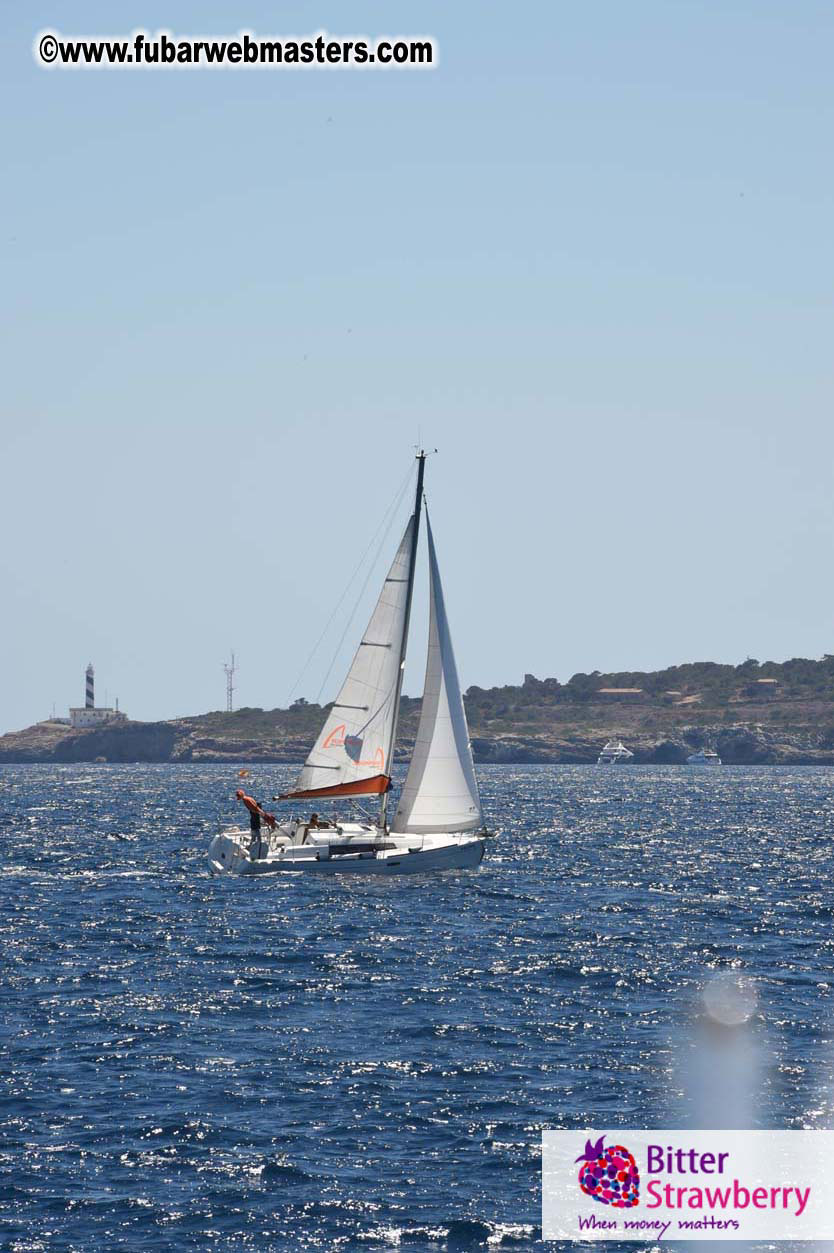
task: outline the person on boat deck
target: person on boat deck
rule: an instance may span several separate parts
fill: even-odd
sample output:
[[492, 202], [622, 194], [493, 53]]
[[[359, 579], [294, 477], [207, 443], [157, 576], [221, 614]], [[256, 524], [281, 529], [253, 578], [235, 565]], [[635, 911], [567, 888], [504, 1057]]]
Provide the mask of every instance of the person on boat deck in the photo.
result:
[[275, 829], [276, 821], [275, 816], [265, 812], [256, 800], [246, 794], [241, 788], [236, 791], [236, 799], [240, 800], [249, 811], [251, 836], [253, 845], [257, 839], [257, 856], [260, 857], [262, 853], [261, 834], [261, 821], [265, 822], [271, 831]]
[[324, 820], [320, 820], [317, 813], [313, 812], [308, 825], [310, 829], [326, 829], [329, 827], [329, 823]]

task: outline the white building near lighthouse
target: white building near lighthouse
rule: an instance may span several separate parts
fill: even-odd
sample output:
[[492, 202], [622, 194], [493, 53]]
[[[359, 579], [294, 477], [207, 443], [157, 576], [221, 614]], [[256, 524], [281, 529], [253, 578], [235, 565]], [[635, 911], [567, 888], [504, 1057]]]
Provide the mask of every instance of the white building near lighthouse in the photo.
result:
[[115, 708], [107, 707], [96, 707], [94, 696], [94, 669], [91, 662], [86, 669], [85, 702], [84, 707], [70, 708], [70, 723], [73, 728], [83, 728], [94, 727], [114, 721], [126, 721], [126, 715], [118, 710], [118, 700]]

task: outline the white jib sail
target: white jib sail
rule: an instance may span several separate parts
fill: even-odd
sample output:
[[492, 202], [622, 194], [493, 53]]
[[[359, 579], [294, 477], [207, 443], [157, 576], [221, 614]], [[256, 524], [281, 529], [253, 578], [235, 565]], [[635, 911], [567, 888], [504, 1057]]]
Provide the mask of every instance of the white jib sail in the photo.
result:
[[354, 658], [348, 674], [325, 724], [298, 777], [291, 794], [326, 789], [343, 789], [358, 793], [384, 790], [384, 783], [363, 789], [361, 782], [390, 774], [389, 751], [406, 608], [413, 517], [409, 522], [375, 608]]
[[456, 832], [476, 829], [482, 825], [482, 813], [465, 715], [451, 640], [431, 527], [426, 514], [430, 565], [431, 601], [428, 657], [420, 720], [413, 754], [392, 829], [399, 832], [419, 833]]

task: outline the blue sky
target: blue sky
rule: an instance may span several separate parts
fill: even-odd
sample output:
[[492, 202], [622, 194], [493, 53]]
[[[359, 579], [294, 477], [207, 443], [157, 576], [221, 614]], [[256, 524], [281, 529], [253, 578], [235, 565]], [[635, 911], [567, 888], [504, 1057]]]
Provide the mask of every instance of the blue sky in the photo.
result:
[[[462, 681], [483, 686], [592, 669], [650, 668], [695, 659], [781, 658], [833, 651], [832, 220], [832, 8], [825, 3], [445, 4], [74, 4], [33, 2], [1, 12], [3, 320], [0, 431], [0, 567], [5, 665], [0, 730], [19, 727], [82, 699], [84, 665], [93, 659], [100, 685], [135, 718], [169, 717], [223, 706], [223, 657], [237, 649], [240, 704], [281, 705], [404, 473], [417, 437], [441, 450], [429, 467], [428, 490]], [[441, 59], [433, 72], [48, 72], [32, 61], [32, 37], [47, 25], [78, 36], [170, 27], [175, 34], [310, 33], [433, 34]], [[405, 690], [420, 691], [426, 602], [421, 589]], [[326, 644], [301, 690], [312, 699], [332, 658]]]

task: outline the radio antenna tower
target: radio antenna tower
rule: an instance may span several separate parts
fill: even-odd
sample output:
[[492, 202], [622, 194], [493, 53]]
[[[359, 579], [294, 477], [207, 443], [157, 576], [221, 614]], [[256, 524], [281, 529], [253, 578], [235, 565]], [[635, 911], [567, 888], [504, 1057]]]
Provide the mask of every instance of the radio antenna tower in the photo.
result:
[[234, 652], [232, 650], [231, 655], [231, 661], [223, 666], [226, 676], [226, 712], [233, 712], [234, 677], [236, 669]]

